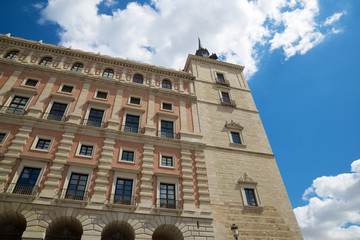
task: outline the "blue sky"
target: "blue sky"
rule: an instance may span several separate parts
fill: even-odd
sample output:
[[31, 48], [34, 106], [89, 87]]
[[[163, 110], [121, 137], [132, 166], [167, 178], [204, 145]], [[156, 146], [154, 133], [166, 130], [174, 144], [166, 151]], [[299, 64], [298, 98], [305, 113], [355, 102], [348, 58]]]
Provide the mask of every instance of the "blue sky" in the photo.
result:
[[[286, 187], [305, 239], [360, 239], [360, 187], [355, 190], [356, 194], [350, 199], [342, 198], [337, 189], [345, 196], [353, 186], [360, 185], [360, 149], [360, 75], [359, 71], [360, 55], [360, 0], [291, 0], [254, 1], [238, 0], [210, 1], [164, 0], [131, 2], [111, 0], [81, 0], [77, 1], [61, 0], [43, 1], [15, 0], [0, 2], [1, 9], [8, 9], [0, 15], [0, 33], [37, 41], [76, 48], [151, 63], [157, 65], [179, 69], [183, 67], [188, 53], [194, 53], [197, 46], [197, 36], [201, 37], [203, 45], [228, 61], [245, 66], [249, 84], [282, 175]], [[323, 213], [336, 208], [343, 214], [334, 219]], [[336, 190], [331, 187], [341, 183]]]

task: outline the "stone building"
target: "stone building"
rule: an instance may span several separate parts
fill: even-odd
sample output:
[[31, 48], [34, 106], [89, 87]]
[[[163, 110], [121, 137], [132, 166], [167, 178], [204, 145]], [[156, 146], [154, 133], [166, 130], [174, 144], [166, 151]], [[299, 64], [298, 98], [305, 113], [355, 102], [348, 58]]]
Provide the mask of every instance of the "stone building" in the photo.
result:
[[275, 160], [250, 91], [243, 74], [244, 67], [219, 61], [216, 56], [200, 46], [195, 55], [189, 55], [183, 71], [179, 71], [137, 62], [12, 37], [0, 34], [0, 239], [128, 239], [179, 240], [183, 239], [206, 240], [214, 239], [218, 240], [233, 239], [231, 227], [235, 223], [239, 229], [239, 239], [303, 239], [298, 226]]

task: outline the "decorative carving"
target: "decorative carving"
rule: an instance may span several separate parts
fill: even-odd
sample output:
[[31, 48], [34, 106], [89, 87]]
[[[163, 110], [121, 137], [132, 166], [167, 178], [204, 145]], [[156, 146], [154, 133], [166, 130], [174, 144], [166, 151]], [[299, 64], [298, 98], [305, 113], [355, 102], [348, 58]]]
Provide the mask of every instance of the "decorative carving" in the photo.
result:
[[232, 119], [230, 123], [226, 122], [225, 127], [230, 129], [241, 130], [239, 131], [243, 130], [243, 128], [240, 124], [236, 123], [235, 123]]
[[249, 176], [245, 171], [243, 176], [239, 178], [238, 182], [241, 183], [251, 183], [256, 184], [256, 183], [253, 179], [253, 178]]

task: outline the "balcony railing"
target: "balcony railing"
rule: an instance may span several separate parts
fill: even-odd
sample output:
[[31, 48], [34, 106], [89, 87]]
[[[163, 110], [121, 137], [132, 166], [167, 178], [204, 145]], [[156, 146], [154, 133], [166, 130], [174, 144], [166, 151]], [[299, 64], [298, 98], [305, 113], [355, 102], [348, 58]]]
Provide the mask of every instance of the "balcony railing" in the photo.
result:
[[126, 196], [113, 194], [110, 196], [110, 200], [109, 198], [108, 203], [112, 204], [129, 205], [135, 205], [135, 196]]
[[84, 125], [97, 127], [104, 128], [105, 126], [105, 122], [95, 120], [89, 119], [84, 119], [83, 124]]
[[144, 132], [143, 128], [141, 128], [137, 126], [128, 126], [125, 125], [121, 126], [120, 130], [122, 131], [135, 133], [139, 133], [143, 134]]
[[36, 195], [36, 194], [38, 190], [38, 186], [33, 184], [32, 184], [13, 183], [12, 183], [8, 185], [5, 191], [5, 192], [9, 193], [27, 195], [32, 195], [32, 196]]
[[180, 139], [180, 134], [176, 133], [161, 131], [159, 131], [158, 134], [159, 137], [169, 138], [176, 139]]
[[182, 207], [179, 200], [164, 199], [158, 198], [156, 200], [155, 206], [158, 208], [176, 209], [178, 210], [182, 209]]
[[66, 120], [66, 116], [64, 114], [56, 113], [44, 113], [43, 118], [51, 120], [61, 121], [65, 121]]
[[230, 100], [226, 99], [224, 100], [222, 97], [221, 100], [221, 104], [225, 106], [229, 106], [236, 107], [236, 104], [234, 100]]
[[63, 199], [67, 199], [83, 201], [87, 201], [88, 197], [88, 191], [77, 190], [73, 189], [62, 189], [60, 194], [59, 198]]
[[229, 81], [225, 79], [221, 79], [217, 78], [216, 81], [216, 83], [221, 85], [230, 86], [230, 85]]
[[5, 106], [1, 106], [0, 112], [8, 113], [13, 114], [24, 115], [26, 111], [25, 110], [23, 107], [19, 108], [20, 107]]

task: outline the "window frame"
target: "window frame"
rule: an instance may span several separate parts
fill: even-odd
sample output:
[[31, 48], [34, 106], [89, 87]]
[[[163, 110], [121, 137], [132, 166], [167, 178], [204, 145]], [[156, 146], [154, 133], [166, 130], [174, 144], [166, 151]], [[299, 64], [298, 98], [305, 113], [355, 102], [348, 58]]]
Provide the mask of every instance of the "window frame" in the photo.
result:
[[2, 129], [0, 129], [0, 134], [5, 134], [5, 135], [2, 141], [0, 141], [0, 146], [3, 146], [5, 142], [6, 142], [10, 132], [10, 130]]
[[[259, 193], [257, 187], [257, 182], [255, 182], [252, 178], [248, 176], [246, 172], [245, 172], [243, 176], [238, 180], [238, 182], [240, 186], [240, 193], [242, 200], [243, 205], [248, 208], [253, 209], [258, 209], [258, 208], [262, 209], [263, 207]], [[255, 202], [258, 204], [256, 205], [249, 205], [247, 199], [245, 191], [245, 189], [252, 189], [254, 192]]]
[[[176, 158], [174, 154], [165, 153], [161, 152], [159, 155], [159, 167], [166, 168], [168, 168], [175, 169], [176, 163]], [[163, 165], [162, 163], [162, 159], [163, 155], [165, 157], [171, 157], [172, 159], [172, 166]]]
[[176, 133], [177, 135], [176, 128], [176, 120], [174, 119], [172, 119], [164, 117], [163, 118], [160, 114], [159, 116], [158, 126], [158, 133], [160, 137], [168, 139], [170, 137], [163, 137], [162, 134], [161, 127], [162, 129], [161, 122], [163, 121], [172, 122], [173, 124], [173, 137], [170, 139], [176, 139]]
[[[227, 130], [230, 143], [230, 145], [235, 146], [246, 147], [245, 141], [243, 135], [244, 126], [243, 128], [240, 124], [236, 123], [235, 123], [232, 119], [230, 123], [226, 122], [225, 125], [225, 127]], [[233, 141], [232, 134], [233, 132], [239, 134], [240, 142], [241, 143], [236, 143]]]
[[[170, 79], [164, 78], [161, 82], [161, 88], [164, 89], [172, 90], [173, 89], [173, 85], [174, 85]], [[167, 87], [164, 87], [163, 83], [164, 85], [164, 81], [165, 81], [169, 82], [165, 84], [168, 84], [166, 86], [169, 84], [170, 84], [170, 88]]]
[[[113, 181], [111, 187], [110, 198], [113, 197], [115, 197], [116, 183], [118, 178], [123, 179], [132, 180], [133, 182], [132, 189], [132, 193], [131, 197], [135, 197], [136, 193], [136, 186], [137, 174], [135, 173], [124, 172], [120, 170], [114, 170]], [[113, 199], [109, 199], [111, 203], [112, 201], [113, 203]]]
[[108, 78], [113, 79], [115, 75], [115, 73], [114, 69], [110, 68], [106, 68], [103, 70], [102, 77], [104, 77]]
[[[229, 134], [229, 136], [231, 143], [238, 145], [244, 145], [244, 139], [243, 141], [242, 131], [238, 130], [236, 130], [230, 129]], [[240, 143], [238, 143], [234, 142], [233, 135], [231, 134], [236, 133], [239, 135], [239, 139]]]
[[[68, 189], [69, 184], [72, 173], [83, 174], [83, 175], [87, 174], [88, 176], [87, 182], [85, 187], [84, 192], [88, 192], [93, 172], [93, 169], [86, 166], [81, 167], [75, 166], [70, 165], [66, 176], [64, 182], [62, 189]], [[62, 194], [64, 194], [64, 199], [66, 199], [65, 196], [66, 196], [66, 192]], [[83, 200], [79, 200], [81, 201], [85, 201], [84, 198]], [[60, 195], [62, 193], [61, 191]], [[91, 167], [93, 167], [92, 165]]]
[[[143, 74], [137, 73], [133, 75], [132, 82], [135, 83], [143, 85], [144, 83], [144, 78]], [[135, 79], [136, 76], [141, 76], [142, 82], [141, 83], [137, 81], [134, 81]], [[136, 79], [140, 79], [138, 78], [136, 78]]]
[[[84, 68], [84, 64], [80, 62], [75, 62], [72, 66], [70, 70], [74, 72], [82, 72]], [[75, 68], [73, 67], [79, 67], [75, 65], [81, 65], [81, 69], [82, 70], [78, 71], [79, 68], [77, 68], [76, 70], [72, 70]]]
[[[75, 85], [66, 83], [62, 83], [59, 88], [57, 92], [61, 93], [66, 94], [72, 95], [74, 91], [75, 87]], [[70, 92], [68, 92], [62, 91], [62, 89], [66, 84], [66, 86], [70, 86], [72, 87], [72, 91]]]
[[[127, 163], [135, 164], [136, 160], [136, 149], [133, 148], [121, 147], [119, 153], [118, 162]], [[122, 155], [124, 151], [128, 151], [131, 152], [129, 151], [133, 152], [133, 159], [132, 161], [122, 160]]]
[[[95, 99], [104, 100], [108, 100], [109, 95], [109, 91], [107, 90], [100, 89], [96, 89], [96, 90], [93, 97]], [[99, 92], [107, 93], [106, 94], [106, 98], [100, 98], [97, 96]]]
[[[41, 58], [39, 62], [39, 65], [42, 66], [47, 66], [49, 67], [53, 62], [53, 57], [47, 56], [45, 56]], [[46, 63], [44, 64], [43, 65], [43, 61], [45, 61], [46, 59]], [[50, 59], [51, 59], [51, 61], [47, 61]]]
[[[13, 50], [8, 51], [4, 57], [4, 58], [12, 60], [16, 60], [19, 56], [20, 52], [20, 50], [13, 49]], [[13, 55], [10, 59], [9, 56], [12, 52], [13, 53], [15, 53], [16, 51], [16, 55], [14, 54]], [[13, 56], [15, 55], [15, 57]]]
[[[22, 83], [21, 82], [21, 86], [32, 88], [36, 89], [39, 85], [41, 81], [41, 80], [40, 78], [26, 77]], [[37, 82], [35, 86], [27, 85], [26, 86], [27, 81], [30, 81], [28, 80], [33, 80], [37, 81]]]
[[[54, 141], [54, 137], [42, 135], [36, 135], [36, 136], [30, 149], [36, 151], [46, 152], [50, 152], [51, 149]], [[36, 148], [36, 145], [39, 143], [37, 142], [41, 139], [48, 140], [50, 141], [49, 148], [47, 149], [42, 149]]]
[[[128, 99], [128, 103], [126, 104], [136, 106], [141, 106], [142, 104], [142, 97], [141, 96], [129, 95]], [[140, 99], [140, 103], [138, 104], [131, 103], [131, 98], [139, 98]]]
[[[75, 156], [79, 157], [92, 158], [94, 157], [94, 154], [96, 150], [96, 143], [87, 142], [83, 141], [79, 141], [76, 151], [76, 152]], [[91, 146], [93, 147], [92, 151], [91, 156], [87, 155], [84, 155], [80, 154], [81, 150], [81, 149], [83, 145], [86, 146]]]
[[[7, 112], [8, 109], [13, 101], [15, 97], [28, 98], [28, 100], [26, 104], [24, 106], [23, 110], [25, 115], [26, 111], [34, 96], [33, 94], [28, 94], [17, 92], [13, 92], [9, 98], [7, 100], [4, 105], [5, 106], [7, 106], [7, 108], [4, 108], [3, 112]], [[24, 114], [19, 114], [22, 115]], [[15, 114], [14, 112], [13, 114]]]
[[[105, 123], [105, 120], [107, 112], [107, 108], [105, 108], [102, 106], [95, 104], [93, 104], [89, 103], [85, 116], [84, 120], [86, 120], [87, 121], [83, 121], [83, 125], [92, 127], [96, 127], [103, 128]], [[88, 125], [88, 123], [90, 115], [91, 109], [100, 110], [104, 111], [102, 118], [102, 120], [100, 124], [100, 126], [96, 126]]]
[[[157, 184], [156, 199], [160, 201], [160, 185], [163, 184], [174, 184], [175, 186], [175, 210], [178, 202], [180, 205], [180, 200], [179, 185], [179, 179], [177, 176], [171, 177], [167, 177], [158, 175], [157, 178]], [[168, 208], [160, 208], [163, 209], [168, 209]], [[160, 207], [160, 203], [159, 201], [159, 205]]]
[[[162, 111], [173, 112], [174, 112], [174, 102], [165, 101], [161, 100], [161, 103], [160, 108]], [[163, 108], [164, 103], [165, 104], [170, 104], [171, 106], [171, 110]]]

